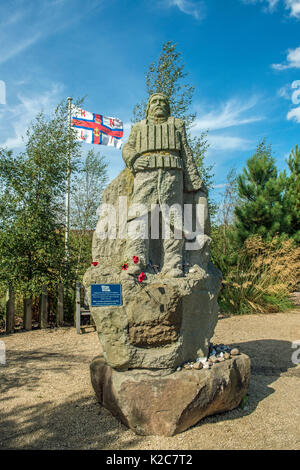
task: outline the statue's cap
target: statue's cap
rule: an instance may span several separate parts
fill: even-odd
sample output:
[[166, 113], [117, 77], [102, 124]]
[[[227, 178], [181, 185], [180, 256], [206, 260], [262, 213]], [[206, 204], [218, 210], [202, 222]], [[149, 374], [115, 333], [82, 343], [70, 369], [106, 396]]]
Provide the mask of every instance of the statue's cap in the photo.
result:
[[156, 93], [151, 94], [148, 101], [151, 101], [154, 96], [159, 96], [163, 97], [167, 102], [168, 100], [168, 99], [164, 93], [160, 92], [156, 92]]

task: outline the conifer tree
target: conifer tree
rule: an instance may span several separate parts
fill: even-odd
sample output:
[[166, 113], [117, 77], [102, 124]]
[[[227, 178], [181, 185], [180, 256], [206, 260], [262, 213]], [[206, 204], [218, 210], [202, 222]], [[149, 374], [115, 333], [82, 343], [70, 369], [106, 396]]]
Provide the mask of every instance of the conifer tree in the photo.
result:
[[236, 236], [239, 242], [244, 242], [251, 235], [256, 234], [260, 235], [265, 239], [270, 239], [278, 233], [282, 233], [283, 209], [282, 194], [284, 187], [284, 179], [281, 175], [278, 177], [274, 159], [271, 154], [271, 146], [266, 144], [264, 139], [257, 147], [256, 151], [252, 157], [248, 159], [246, 167], [238, 177], [238, 194], [240, 199], [240, 203], [235, 209], [235, 220]]
[[284, 171], [285, 183], [285, 191], [283, 199], [284, 215], [284, 229], [287, 234], [292, 237], [298, 242], [300, 242], [300, 150], [296, 144], [295, 148], [291, 152], [287, 161], [290, 174], [287, 177]]

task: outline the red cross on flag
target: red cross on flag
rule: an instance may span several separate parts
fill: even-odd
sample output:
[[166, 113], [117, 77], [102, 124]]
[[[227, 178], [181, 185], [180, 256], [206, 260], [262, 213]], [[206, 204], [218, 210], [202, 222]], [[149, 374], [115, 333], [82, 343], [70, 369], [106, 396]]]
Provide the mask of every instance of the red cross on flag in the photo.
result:
[[119, 149], [122, 145], [123, 129], [123, 122], [116, 118], [108, 117], [98, 114], [89, 112], [73, 105], [71, 112], [71, 124], [74, 129], [76, 129], [77, 136], [77, 140], [83, 141], [87, 143], [99, 144], [113, 146]]

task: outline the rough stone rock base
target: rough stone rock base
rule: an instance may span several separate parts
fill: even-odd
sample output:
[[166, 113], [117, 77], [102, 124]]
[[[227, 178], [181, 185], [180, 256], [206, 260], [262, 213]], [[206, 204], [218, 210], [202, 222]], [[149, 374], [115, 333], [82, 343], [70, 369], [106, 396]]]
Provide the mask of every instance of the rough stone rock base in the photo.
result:
[[192, 370], [183, 370], [162, 376], [162, 372], [133, 370], [124, 372], [118, 372], [108, 366], [103, 357], [98, 355], [91, 363], [91, 379], [98, 401], [114, 415], [137, 434], [144, 435], [159, 435], [170, 436], [184, 431], [194, 425], [207, 416], [231, 410], [238, 406], [248, 389], [250, 378], [250, 358], [245, 353], [214, 365], [211, 369]]

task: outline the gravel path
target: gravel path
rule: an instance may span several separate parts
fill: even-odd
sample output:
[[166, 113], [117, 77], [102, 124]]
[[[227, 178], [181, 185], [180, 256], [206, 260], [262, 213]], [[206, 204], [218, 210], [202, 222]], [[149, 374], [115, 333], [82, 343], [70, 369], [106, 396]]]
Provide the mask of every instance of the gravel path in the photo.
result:
[[89, 362], [101, 351], [97, 334], [92, 332], [77, 336], [74, 328], [39, 330], [0, 336], [6, 347], [7, 359], [6, 366], [0, 364], [0, 448], [37, 449], [150, 449], [154, 450], [165, 449], [181, 450], [202, 449], [300, 449], [300, 365], [294, 365], [290, 359], [294, 350], [291, 343], [300, 339], [300, 308], [286, 313], [232, 317], [219, 320], [213, 342], [237, 346], [252, 359], [252, 374], [249, 394], [248, 409], [238, 409], [216, 416], [207, 418], [191, 429], [173, 437], [147, 437], [137, 436], [121, 424], [96, 402], [89, 378]]

